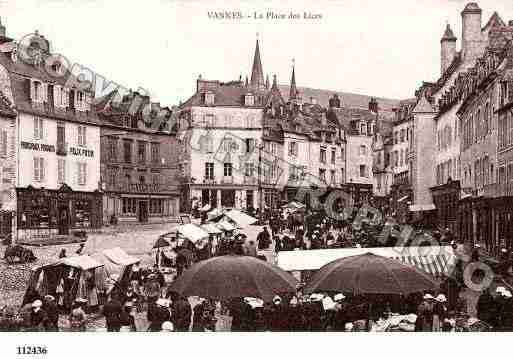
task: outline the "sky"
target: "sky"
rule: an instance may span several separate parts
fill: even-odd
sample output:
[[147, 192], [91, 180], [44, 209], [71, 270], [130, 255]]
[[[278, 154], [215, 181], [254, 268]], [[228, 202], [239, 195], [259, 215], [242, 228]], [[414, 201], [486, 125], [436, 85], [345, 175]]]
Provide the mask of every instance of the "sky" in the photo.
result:
[[[348, 92], [397, 99], [411, 98], [422, 81], [436, 81], [440, 74], [440, 39], [448, 21], [458, 39], [457, 46], [459, 51], [461, 34], [461, 11], [468, 1], [452, 0], [372, 0], [260, 1], [152, 0], [137, 1], [63, 0], [0, 0], [0, 17], [8, 36], [18, 39], [37, 30], [51, 41], [51, 51], [66, 56], [70, 62], [87, 66], [99, 74], [128, 88], [145, 88], [161, 105], [173, 106], [194, 94], [197, 78], [225, 81], [235, 80], [250, 74], [256, 38], [259, 37], [264, 74], [277, 75], [278, 83], [289, 84], [293, 58], [295, 62], [297, 86]], [[506, 22], [513, 18], [512, 0], [488, 0], [478, 2], [483, 10], [483, 27], [495, 10]], [[211, 18], [207, 14], [213, 12], [233, 11], [242, 13], [245, 18], [226, 20]], [[285, 15], [285, 19], [267, 18], [267, 12]], [[320, 18], [304, 19], [304, 13], [320, 14]], [[289, 19], [290, 13], [299, 14], [299, 19]]]

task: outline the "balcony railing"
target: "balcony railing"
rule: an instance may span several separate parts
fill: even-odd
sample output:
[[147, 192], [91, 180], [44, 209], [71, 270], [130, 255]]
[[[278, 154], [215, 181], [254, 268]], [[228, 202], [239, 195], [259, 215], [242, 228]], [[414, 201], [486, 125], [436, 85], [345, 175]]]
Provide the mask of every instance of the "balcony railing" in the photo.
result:
[[234, 179], [233, 176], [225, 176], [221, 178], [221, 183], [224, 184], [232, 184], [234, 183]]
[[204, 178], [203, 181], [204, 184], [215, 184], [216, 182], [214, 177], [210, 178]]
[[513, 196], [513, 183], [506, 183], [504, 184], [493, 184], [485, 185], [483, 188], [482, 192], [481, 192], [484, 197], [493, 198], [500, 197]]
[[253, 185], [257, 184], [258, 180], [257, 177], [253, 176], [244, 176], [244, 184]]

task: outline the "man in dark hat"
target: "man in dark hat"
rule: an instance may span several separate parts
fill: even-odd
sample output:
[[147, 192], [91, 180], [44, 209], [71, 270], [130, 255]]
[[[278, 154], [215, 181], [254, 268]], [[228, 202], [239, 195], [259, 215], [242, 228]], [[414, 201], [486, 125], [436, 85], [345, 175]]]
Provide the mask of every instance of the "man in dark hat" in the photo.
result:
[[176, 297], [172, 302], [171, 310], [172, 314], [171, 319], [175, 326], [175, 331], [182, 332], [188, 332], [191, 320], [192, 310], [191, 306], [187, 299], [183, 297]]
[[43, 331], [47, 328], [48, 324], [48, 317], [46, 312], [42, 308], [43, 304], [41, 300], [37, 299], [32, 304], [32, 308], [30, 314], [30, 325], [31, 331]]
[[267, 227], [264, 227], [262, 231], [257, 235], [258, 249], [261, 250], [268, 249], [271, 242], [269, 233]]
[[159, 298], [151, 307], [151, 312], [148, 308], [148, 321], [151, 321], [149, 326], [148, 331], [158, 332], [162, 329], [162, 325], [164, 322], [171, 321], [171, 316], [169, 310], [169, 299]]
[[58, 326], [59, 314], [57, 305], [55, 299], [52, 295], [47, 295], [44, 297], [43, 304], [43, 310], [47, 313], [48, 319], [46, 327], [47, 332], [48, 331], [58, 331]]
[[109, 299], [105, 304], [103, 308], [103, 315], [105, 316], [107, 329], [110, 332], [116, 332], [120, 330], [121, 323], [120, 322], [121, 313], [123, 309], [121, 304], [118, 299], [116, 295], [111, 295]]

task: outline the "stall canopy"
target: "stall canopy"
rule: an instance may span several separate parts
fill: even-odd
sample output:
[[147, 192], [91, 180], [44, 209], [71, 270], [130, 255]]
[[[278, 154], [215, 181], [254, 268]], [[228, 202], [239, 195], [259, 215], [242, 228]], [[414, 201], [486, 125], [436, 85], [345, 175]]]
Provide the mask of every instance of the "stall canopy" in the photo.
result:
[[115, 247], [115, 248], [108, 249], [103, 251], [102, 253], [112, 262], [116, 264], [125, 266], [134, 264], [139, 262], [141, 260], [137, 258], [129, 255], [119, 247]]
[[209, 238], [209, 233], [204, 230], [198, 226], [193, 224], [184, 224], [186, 225], [181, 225], [177, 227], [177, 232], [184, 237], [188, 239], [193, 243], [195, 243], [199, 241], [200, 240]]
[[235, 209], [233, 209], [224, 213], [225, 217], [232, 221], [240, 228], [245, 228], [259, 221], [255, 218]]
[[393, 247], [359, 248], [325, 249], [319, 250], [297, 251], [287, 251], [279, 252], [277, 256], [277, 265], [284, 270], [290, 271], [316, 270], [333, 261], [341, 258], [369, 253], [397, 260], [407, 265], [414, 266], [436, 277], [440, 276], [443, 274], [447, 275], [451, 273], [455, 264], [455, 256], [451, 246], [438, 246], [427, 247]]
[[211, 223], [207, 223], [200, 226], [201, 228], [210, 234], [221, 234], [222, 232], [215, 224]]
[[226, 221], [222, 221], [216, 224], [218, 227], [219, 228], [224, 231], [232, 231], [236, 229], [232, 224]]
[[126, 269], [130, 269], [132, 265], [140, 262], [140, 259], [129, 255], [119, 247], [114, 247], [116, 248], [107, 249], [92, 255], [93, 258], [104, 265], [107, 276], [111, 277], [115, 274], [118, 278], [118, 281], [128, 280], [127, 275], [129, 274]]
[[103, 264], [90, 256], [86, 255], [81, 255], [79, 256], [75, 256], [63, 258], [60, 262], [62, 264], [72, 267], [84, 270], [88, 270], [104, 266]]
[[210, 210], [211, 208], [209, 204], [208, 204], [204, 205], [204, 206], [200, 208], [200, 211], [204, 211], [205, 212]]
[[302, 209], [307, 207], [303, 204], [295, 201], [292, 201], [282, 206], [282, 208], [286, 208], [294, 210], [297, 210]]
[[207, 211], [208, 220], [211, 220], [219, 218], [223, 216], [223, 212], [221, 209], [215, 208], [214, 209], [208, 212]]

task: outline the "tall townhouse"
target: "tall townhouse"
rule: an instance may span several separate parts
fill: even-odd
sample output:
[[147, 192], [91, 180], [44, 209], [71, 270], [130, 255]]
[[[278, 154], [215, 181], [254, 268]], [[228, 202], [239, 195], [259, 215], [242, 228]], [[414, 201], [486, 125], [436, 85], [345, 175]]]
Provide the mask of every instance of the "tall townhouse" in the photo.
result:
[[[95, 113], [91, 109], [93, 94], [76, 88], [69, 73], [60, 62], [53, 62], [50, 69], [44, 64], [49, 55], [50, 42], [37, 32], [31, 37], [30, 48], [37, 49], [37, 55], [30, 62], [18, 55], [18, 44], [11, 40], [0, 43], [0, 60], [1, 86], [3, 92], [13, 104], [17, 113], [16, 122], [16, 202], [17, 213], [16, 224], [16, 236], [17, 240], [43, 239], [58, 235], [68, 235], [71, 229], [87, 230], [101, 226], [100, 159], [100, 123]], [[35, 44], [47, 44], [42, 48]]]
[[[441, 39], [441, 76], [435, 83], [424, 82], [416, 93], [417, 103], [413, 111], [414, 116], [412, 140], [413, 152], [410, 156], [410, 169], [412, 177], [413, 203], [410, 209], [415, 212], [431, 218], [438, 226], [458, 231], [458, 202], [461, 197], [465, 173], [461, 157], [462, 153], [463, 135], [461, 122], [458, 112], [465, 98], [461, 94], [461, 86], [472, 73], [475, 67], [491, 49], [493, 40], [499, 33], [507, 37], [507, 27], [496, 12], [482, 28], [482, 11], [476, 3], [468, 3], [462, 12], [461, 52], [456, 50], [456, 37], [448, 24]], [[489, 155], [488, 161], [493, 161], [493, 157]], [[480, 114], [487, 112], [485, 107]], [[489, 171], [491, 163], [486, 167]]]
[[[16, 114], [12, 108], [12, 104], [7, 95], [0, 91], [0, 238], [5, 238], [11, 235], [13, 231], [13, 227], [15, 223], [14, 218], [16, 211], [16, 156], [17, 152], [16, 145]], [[0, 77], [6, 76], [6, 72], [0, 72]]]
[[[178, 144], [172, 123], [174, 114], [171, 109], [149, 101], [149, 97], [141, 97], [136, 91], [123, 96], [119, 103], [112, 104], [112, 99], [117, 98], [113, 93], [110, 97], [111, 101], [105, 101], [101, 108], [97, 108], [98, 116], [102, 120], [101, 137], [101, 180], [103, 195], [103, 223], [142, 223], [169, 222], [177, 219], [179, 211], [178, 162]], [[140, 98], [141, 102], [137, 111], [130, 111], [131, 105]]]

